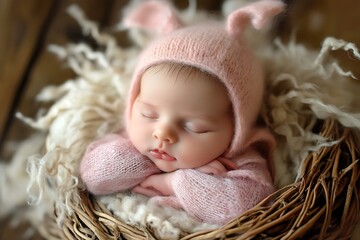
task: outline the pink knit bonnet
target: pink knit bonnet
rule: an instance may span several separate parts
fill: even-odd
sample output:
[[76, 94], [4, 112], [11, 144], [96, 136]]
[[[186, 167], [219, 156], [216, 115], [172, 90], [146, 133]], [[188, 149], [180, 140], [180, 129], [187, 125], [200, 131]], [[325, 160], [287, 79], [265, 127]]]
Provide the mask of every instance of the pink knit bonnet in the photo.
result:
[[259, 114], [263, 98], [264, 86], [264, 77], [261, 63], [247, 46], [243, 35], [246, 28], [250, 23], [257, 29], [262, 28], [270, 18], [283, 10], [284, 6], [282, 2], [274, 0], [263, 0], [243, 7], [230, 14], [225, 23], [210, 23], [193, 26], [183, 26], [178, 17], [176, 11], [163, 1], [145, 1], [134, 9], [125, 20], [125, 26], [156, 30], [161, 33], [160, 37], [153, 41], [143, 52], [139, 58], [130, 89], [125, 121], [129, 119], [133, 102], [139, 93], [141, 79], [144, 72], [150, 67], [160, 63], [169, 62], [177, 63], [198, 68], [217, 77], [225, 86], [232, 104], [234, 116], [234, 136], [226, 155], [230, 157], [239, 152], [248, 145], [249, 138], [254, 139], [261, 138], [259, 132], [254, 134], [252, 130]]

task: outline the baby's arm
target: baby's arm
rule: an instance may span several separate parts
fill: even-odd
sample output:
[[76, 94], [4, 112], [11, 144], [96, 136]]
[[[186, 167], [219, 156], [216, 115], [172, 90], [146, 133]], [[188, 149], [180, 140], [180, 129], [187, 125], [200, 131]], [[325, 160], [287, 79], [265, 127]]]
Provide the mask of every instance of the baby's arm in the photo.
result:
[[[172, 180], [174, 172], [169, 173], [155, 174], [150, 176], [143, 181], [137, 186], [132, 191], [151, 197], [158, 196], [165, 196], [174, 195], [172, 184]], [[236, 164], [232, 161], [222, 157], [214, 160], [200, 167], [196, 168], [196, 170], [207, 174], [216, 175], [220, 175], [225, 173], [229, 170], [233, 170], [236, 169]]]
[[149, 159], [138, 152], [132, 144], [129, 139], [117, 134], [110, 134], [90, 144], [87, 149], [81, 162], [80, 169], [80, 174], [82, 179], [86, 186], [88, 191], [94, 194], [99, 195], [109, 194], [129, 189], [138, 184], [148, 176], [156, 173], [160, 173], [160, 171]]
[[242, 212], [252, 207], [264, 198], [273, 192], [274, 188], [272, 182], [271, 176], [265, 159], [261, 157], [256, 151], [250, 151], [236, 159], [238, 167], [236, 170], [230, 171], [221, 176], [207, 174], [193, 169], [183, 170], [179, 170], [175, 172], [172, 178], [172, 184], [174, 192], [181, 205], [186, 211], [204, 221], [217, 224], [223, 224], [236, 217]]

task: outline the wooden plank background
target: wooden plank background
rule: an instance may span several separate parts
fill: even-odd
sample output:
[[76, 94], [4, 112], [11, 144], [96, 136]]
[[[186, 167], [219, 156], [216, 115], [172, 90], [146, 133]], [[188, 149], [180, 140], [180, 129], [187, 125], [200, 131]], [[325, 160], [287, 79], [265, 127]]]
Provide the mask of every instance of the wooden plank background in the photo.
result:
[[[19, 111], [28, 116], [34, 116], [40, 105], [33, 100], [37, 93], [45, 86], [51, 84], [59, 84], [73, 76], [72, 72], [59, 62], [58, 58], [47, 51], [48, 44], [56, 44], [63, 45], [69, 42], [87, 41], [86, 37], [82, 35], [78, 25], [66, 12], [67, 7], [75, 3], [84, 11], [88, 18], [99, 23], [100, 27], [105, 31], [110, 29], [119, 21], [121, 9], [130, 0], [62, 0], [52, 1], [30, 0], [24, 1], [0, 0], [0, 7], [0, 146], [0, 158], [7, 162], [12, 154], [4, 148], [6, 142], [17, 141], [28, 137], [33, 131], [14, 117], [14, 112]], [[295, 33], [297, 41], [302, 43], [311, 48], [318, 49], [325, 36], [332, 36], [353, 42], [360, 46], [360, 26], [355, 19], [360, 19], [360, 0], [348, 0], [339, 2], [338, 0], [291, 0], [289, 4], [289, 12], [281, 18], [277, 33], [284, 39], [288, 39], [291, 34]], [[9, 219], [2, 219], [0, 223], [0, 239], [19, 239], [26, 229], [26, 224], [14, 229], [10, 227]], [[353, 71], [360, 78], [360, 71], [359, 64], [351, 58], [351, 54], [340, 54], [344, 66]], [[212, 0], [198, 0], [198, 7], [212, 11], [218, 10], [222, 1]], [[181, 7], [187, 7], [187, 0], [177, 0], [176, 4]], [[122, 34], [114, 34], [119, 41], [124, 41], [126, 37]], [[42, 239], [37, 234], [31, 239]]]

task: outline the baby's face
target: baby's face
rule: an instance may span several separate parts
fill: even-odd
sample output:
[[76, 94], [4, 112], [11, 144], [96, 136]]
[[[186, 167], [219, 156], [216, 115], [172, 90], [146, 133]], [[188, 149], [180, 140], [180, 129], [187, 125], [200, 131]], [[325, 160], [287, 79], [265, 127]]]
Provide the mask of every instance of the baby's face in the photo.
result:
[[223, 154], [230, 144], [233, 134], [233, 123], [231, 109], [231, 105], [224, 86], [219, 82], [202, 73], [201, 74], [165, 71], [161, 70], [144, 74], [141, 83], [140, 92], [132, 106], [128, 129], [129, 137], [136, 148], [144, 155], [151, 159], [160, 170], [170, 172], [179, 169], [195, 168], [206, 164]]

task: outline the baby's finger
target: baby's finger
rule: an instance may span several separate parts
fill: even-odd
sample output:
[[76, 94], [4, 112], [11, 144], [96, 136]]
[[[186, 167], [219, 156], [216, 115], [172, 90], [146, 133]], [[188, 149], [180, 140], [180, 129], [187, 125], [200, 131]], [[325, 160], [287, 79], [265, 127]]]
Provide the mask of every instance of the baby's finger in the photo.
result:
[[220, 157], [219, 159], [218, 157], [218, 161], [229, 170], [235, 170], [237, 167], [236, 163], [226, 158], [224, 158]]
[[215, 160], [216, 161], [211, 162], [209, 166], [210, 167], [212, 167], [215, 175], [218, 175], [226, 172], [227, 171], [225, 166], [219, 161]]
[[145, 195], [145, 196], [152, 197], [162, 195], [162, 194], [154, 189], [150, 188], [145, 188], [141, 186], [135, 186], [132, 190], [133, 192]]

